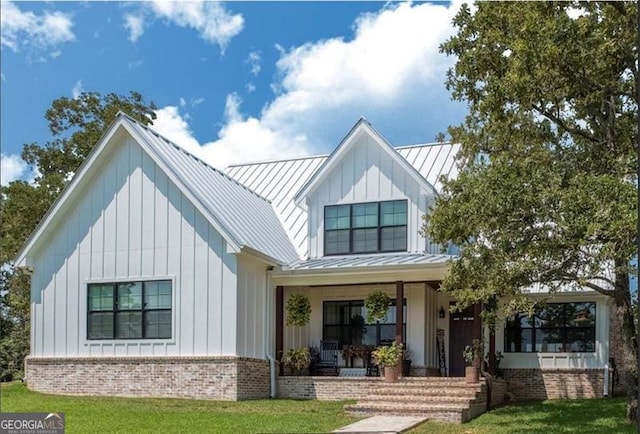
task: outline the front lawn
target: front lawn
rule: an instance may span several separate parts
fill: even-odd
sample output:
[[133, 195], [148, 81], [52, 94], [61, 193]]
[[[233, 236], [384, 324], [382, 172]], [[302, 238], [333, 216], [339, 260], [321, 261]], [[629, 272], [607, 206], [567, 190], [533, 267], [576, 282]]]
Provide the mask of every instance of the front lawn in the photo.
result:
[[549, 401], [506, 406], [486, 413], [466, 424], [458, 426], [434, 422], [428, 422], [411, 431], [411, 434], [439, 433], [448, 434], [466, 434], [537, 433], [612, 433], [636, 433], [635, 426], [625, 422], [626, 401], [622, 398], [609, 399]]
[[[277, 400], [268, 400], [233, 402], [174, 399], [119, 398], [105, 397], [79, 397], [48, 395], [32, 392], [20, 383], [2, 384], [0, 391], [0, 412], [65, 412], [68, 433], [84, 432], [141, 433], [215, 433], [220, 432], [238, 434], [264, 432], [311, 433], [328, 432], [358, 420], [344, 415], [343, 408], [344, 402]], [[567, 401], [547, 401], [542, 403], [520, 404], [503, 407], [485, 414], [467, 424], [459, 425], [439, 423], [430, 421], [413, 430], [412, 434], [440, 433], [447, 434], [555, 433], [634, 433], [636, 428], [624, 421], [626, 403], [624, 399], [610, 399]]]
[[268, 400], [233, 402], [174, 399], [121, 398], [103, 397], [76, 397], [40, 394], [30, 391], [21, 383], [2, 384], [0, 391], [0, 411], [5, 412], [65, 412], [67, 433], [86, 433], [90, 432], [115, 433], [229, 433], [237, 434], [261, 432], [328, 432], [358, 420], [344, 415], [343, 407], [346, 402], [279, 400]]

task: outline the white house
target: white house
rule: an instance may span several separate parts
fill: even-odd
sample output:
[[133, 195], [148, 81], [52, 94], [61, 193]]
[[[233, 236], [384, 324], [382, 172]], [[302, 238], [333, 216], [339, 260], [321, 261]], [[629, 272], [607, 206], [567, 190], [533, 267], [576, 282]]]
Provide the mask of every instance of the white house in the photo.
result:
[[[247, 399], [279, 395], [276, 357], [288, 348], [315, 345], [332, 338], [343, 344], [378, 344], [395, 339], [403, 341], [412, 352], [412, 375], [463, 375], [462, 348], [483, 332], [477, 308], [450, 315], [451, 297], [437, 290], [455, 251], [444, 252], [418, 232], [440, 188], [440, 175], [456, 177], [456, 145], [440, 143], [393, 148], [366, 120], [359, 120], [331, 155], [237, 165], [220, 172], [124, 114], [120, 114], [19, 253], [15, 264], [32, 273], [31, 350], [26, 363], [28, 385], [33, 390], [55, 393], [194, 397], [216, 399]], [[608, 393], [609, 310], [606, 298], [587, 289], [557, 295], [535, 318], [515, 317], [496, 333], [496, 349], [505, 355], [500, 366], [517, 397], [600, 396]], [[363, 299], [374, 289], [383, 289], [393, 298], [385, 323], [365, 325], [366, 333], [354, 336], [348, 323], [354, 315], [364, 315]], [[283, 320], [283, 303], [291, 293], [307, 294], [312, 304], [311, 322], [305, 327], [286, 327]]]

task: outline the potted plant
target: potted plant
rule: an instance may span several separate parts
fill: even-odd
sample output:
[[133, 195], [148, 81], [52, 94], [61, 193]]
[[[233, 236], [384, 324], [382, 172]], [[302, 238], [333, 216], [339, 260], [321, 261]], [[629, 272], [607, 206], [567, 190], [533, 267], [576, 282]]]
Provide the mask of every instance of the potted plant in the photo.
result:
[[353, 362], [353, 358], [355, 354], [355, 350], [354, 346], [346, 344], [344, 344], [341, 353], [342, 353], [342, 357], [345, 361], [345, 364], [347, 368], [352, 366]]
[[395, 382], [398, 378], [398, 365], [401, 359], [403, 352], [403, 344], [398, 344], [394, 341], [392, 344], [379, 346], [372, 354], [376, 364], [384, 368], [384, 382]]
[[406, 377], [410, 376], [410, 369], [412, 361], [411, 359], [413, 354], [411, 350], [405, 348], [403, 352], [402, 363], [402, 377]]
[[367, 323], [372, 324], [381, 321], [385, 319], [390, 302], [389, 296], [383, 291], [378, 289], [370, 293], [365, 300], [364, 305], [367, 311]]
[[286, 309], [287, 313], [286, 318], [286, 324], [296, 326], [305, 326], [310, 321], [311, 307], [310, 302], [307, 296], [295, 293], [289, 296], [286, 303]]
[[467, 383], [478, 383], [479, 381], [480, 366], [482, 358], [482, 347], [481, 343], [478, 339], [474, 339], [471, 345], [467, 345], [463, 351], [463, 355], [465, 363], [465, 378]]
[[287, 351], [283, 357], [281, 361], [284, 365], [288, 367], [293, 375], [301, 375], [303, 371], [309, 367], [311, 363], [311, 354], [308, 347], [302, 347], [300, 348], [292, 348]]

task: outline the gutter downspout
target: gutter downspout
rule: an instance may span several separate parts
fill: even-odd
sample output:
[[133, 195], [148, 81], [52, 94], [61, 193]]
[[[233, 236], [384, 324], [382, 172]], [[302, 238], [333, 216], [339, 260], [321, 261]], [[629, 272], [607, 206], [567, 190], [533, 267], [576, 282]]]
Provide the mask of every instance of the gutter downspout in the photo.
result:
[[272, 301], [273, 297], [271, 297], [272, 290], [271, 279], [272, 270], [268, 269], [266, 273], [265, 284], [265, 322], [264, 329], [265, 357], [269, 360], [270, 376], [270, 398], [276, 398], [276, 369], [275, 358], [271, 352], [272, 348]]

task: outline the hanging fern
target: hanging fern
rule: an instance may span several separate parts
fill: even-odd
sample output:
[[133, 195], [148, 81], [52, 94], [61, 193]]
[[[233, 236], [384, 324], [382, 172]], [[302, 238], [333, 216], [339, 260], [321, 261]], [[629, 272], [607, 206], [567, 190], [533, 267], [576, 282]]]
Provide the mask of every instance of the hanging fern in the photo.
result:
[[378, 289], [370, 293], [364, 301], [364, 305], [367, 311], [367, 323], [372, 324], [385, 319], [390, 302], [390, 298], [386, 293]]
[[291, 294], [288, 298], [286, 304], [287, 315], [286, 318], [286, 325], [303, 326], [310, 322], [311, 306], [308, 297], [302, 294]]

